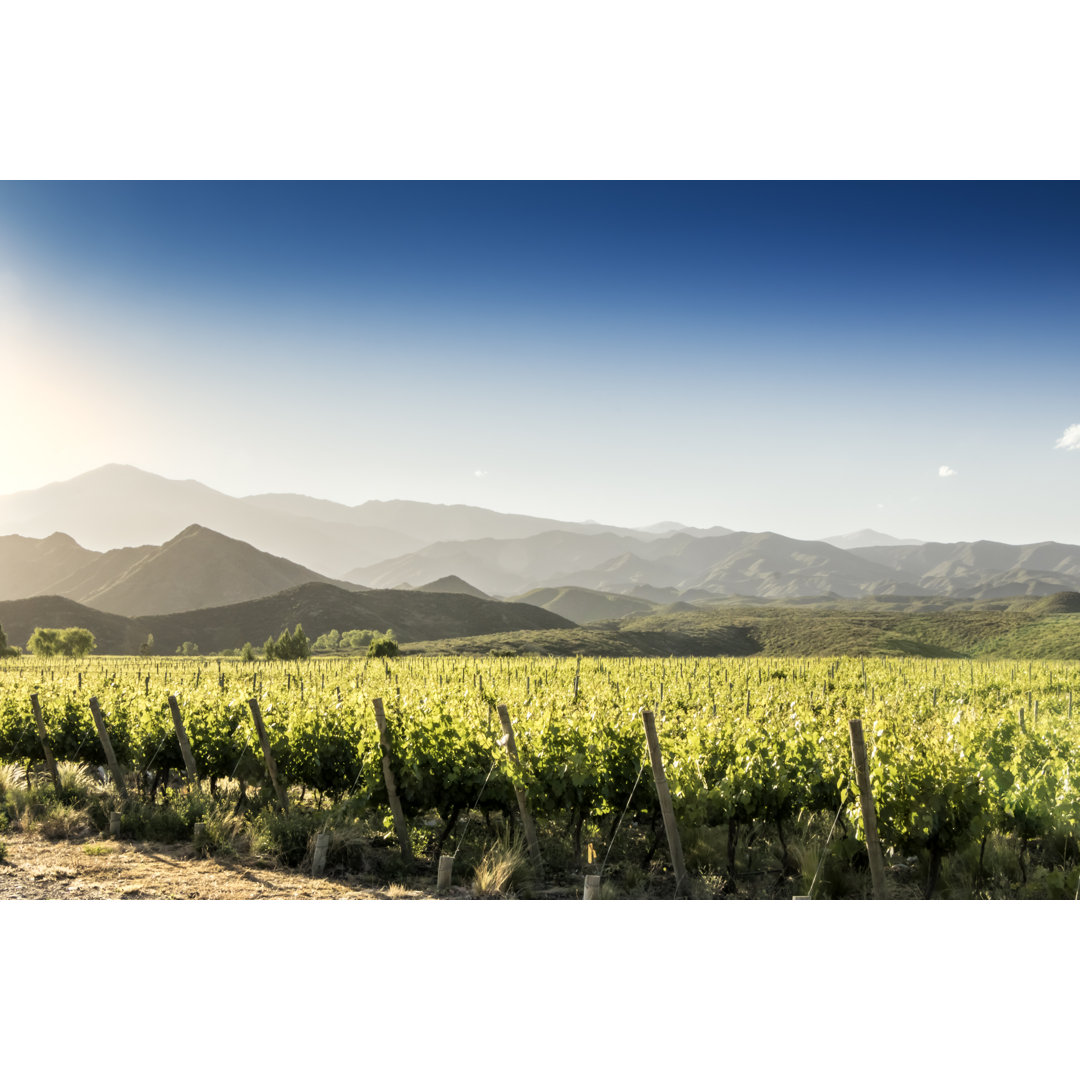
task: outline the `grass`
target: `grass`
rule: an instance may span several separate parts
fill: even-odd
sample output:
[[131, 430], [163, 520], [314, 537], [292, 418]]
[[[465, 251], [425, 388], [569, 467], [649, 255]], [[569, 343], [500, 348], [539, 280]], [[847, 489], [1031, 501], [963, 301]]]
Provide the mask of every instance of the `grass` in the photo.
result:
[[27, 784], [25, 771], [21, 765], [13, 763], [0, 763], [0, 811], [13, 820], [22, 817], [33, 800], [32, 794]]
[[519, 835], [512, 838], [506, 831], [485, 852], [474, 872], [473, 895], [479, 899], [504, 899], [526, 890], [531, 881], [532, 875], [523, 839]]
[[110, 855], [115, 849], [112, 845], [96, 843], [88, 843], [83, 845], [82, 849], [85, 854], [92, 857]]
[[64, 798], [72, 801], [85, 800], [93, 796], [103, 794], [107, 789], [87, 765], [68, 761], [58, 761], [57, 770]]
[[283, 865], [298, 867], [308, 858], [314, 834], [321, 829], [327, 815], [312, 808], [293, 806], [283, 813], [272, 806], [267, 806], [260, 810], [250, 822], [248, 833], [252, 854], [270, 856]]

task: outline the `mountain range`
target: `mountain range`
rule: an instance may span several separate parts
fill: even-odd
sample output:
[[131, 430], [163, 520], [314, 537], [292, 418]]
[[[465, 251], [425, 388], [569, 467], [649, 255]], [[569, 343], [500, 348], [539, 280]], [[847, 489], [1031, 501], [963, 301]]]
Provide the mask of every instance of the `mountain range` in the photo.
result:
[[[256, 599], [305, 583], [330, 580], [304, 567], [197, 525], [191, 525], [164, 544], [122, 548], [100, 553], [85, 550], [66, 534], [56, 533], [42, 540], [0, 535], [0, 599], [18, 599], [40, 595], [58, 595], [109, 613], [131, 616], [173, 613]], [[363, 587], [339, 583], [352, 592]]]
[[[774, 601], [802, 601], [808, 598], [939, 597], [982, 599], [1080, 590], [1080, 547], [1048, 542], [1016, 546], [988, 541], [952, 544], [904, 542], [868, 530], [827, 541], [794, 539], [776, 533], [687, 528], [671, 521], [633, 529], [406, 501], [370, 502], [353, 507], [300, 495], [274, 494], [233, 498], [193, 481], [172, 481], [128, 466], [113, 465], [33, 491], [0, 497], [0, 544], [0, 601], [53, 595], [114, 615], [135, 618], [164, 616], [257, 601], [303, 586], [323, 585], [345, 594], [376, 590], [398, 598], [414, 592], [486, 602], [512, 597], [580, 623], [690, 605], [709, 605], [733, 596]], [[398, 630], [400, 619], [381, 619]]]
[[649, 531], [508, 514], [460, 505], [445, 506], [408, 501], [370, 501], [354, 507], [301, 495], [275, 493], [233, 498], [193, 480], [170, 480], [127, 465], [111, 464], [39, 489], [0, 496], [0, 532], [40, 538], [62, 531], [92, 550], [163, 544], [195, 523], [334, 578], [342, 578], [351, 569], [398, 557], [439, 541], [520, 538], [555, 529], [586, 535], [606, 532], [652, 539]]
[[845, 550], [821, 541], [805, 541], [770, 533], [729, 532], [725, 535], [695, 537], [683, 532], [647, 540], [604, 533], [584, 536], [557, 531], [521, 539], [441, 542], [404, 556], [348, 572], [347, 581], [383, 589], [403, 580], [419, 581], [455, 575], [491, 595], [519, 596], [535, 590], [570, 586], [610, 594], [623, 594], [662, 604], [678, 601], [697, 603], [726, 595], [791, 600], [813, 597], [946, 596], [977, 599], [994, 596], [1043, 595], [1080, 588], [1080, 547], [1049, 542], [1020, 546], [988, 542], [861, 547]]

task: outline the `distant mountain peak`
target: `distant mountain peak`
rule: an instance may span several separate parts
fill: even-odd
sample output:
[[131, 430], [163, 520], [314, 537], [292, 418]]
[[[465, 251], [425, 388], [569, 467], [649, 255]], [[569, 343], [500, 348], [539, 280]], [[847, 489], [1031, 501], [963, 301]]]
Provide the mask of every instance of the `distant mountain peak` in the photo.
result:
[[689, 527], [681, 523], [674, 521], [663, 521], [650, 525], [636, 527], [638, 532], [655, 533], [661, 534], [684, 531]]
[[924, 541], [913, 539], [900, 539], [872, 529], [864, 529], [856, 532], [824, 538], [823, 542], [844, 549], [865, 547], [906, 546], [923, 545]]
[[462, 594], [482, 599], [490, 599], [490, 596], [457, 575], [451, 574], [417, 587], [413, 591]]
[[62, 531], [55, 531], [44, 538], [44, 542], [51, 544], [74, 545], [78, 546], [74, 538], [67, 533]]

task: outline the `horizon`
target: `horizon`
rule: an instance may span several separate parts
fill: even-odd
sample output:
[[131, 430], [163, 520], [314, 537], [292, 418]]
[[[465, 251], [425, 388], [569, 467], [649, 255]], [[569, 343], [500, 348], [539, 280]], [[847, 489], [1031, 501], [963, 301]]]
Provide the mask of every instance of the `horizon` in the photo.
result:
[[810, 539], [868, 530], [935, 543], [961, 536], [1011, 543], [1080, 543], [1080, 526], [1070, 511], [1080, 460], [1080, 407], [1074, 400], [1080, 191], [1074, 182], [719, 182], [683, 183], [0, 183], [0, 349], [5, 361], [3, 491], [28, 491], [118, 460], [159, 476], [186, 476], [228, 495], [302, 494], [348, 505], [396, 500], [467, 506], [574, 522], [677, 522]]

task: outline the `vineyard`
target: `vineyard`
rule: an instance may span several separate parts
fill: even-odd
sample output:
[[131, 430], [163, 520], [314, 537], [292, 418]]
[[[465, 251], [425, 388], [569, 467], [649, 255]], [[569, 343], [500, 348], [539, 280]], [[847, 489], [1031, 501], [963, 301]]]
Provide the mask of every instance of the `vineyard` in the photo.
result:
[[[373, 875], [435, 875], [440, 855], [455, 854], [454, 880], [464, 881], [500, 843], [508, 851], [531, 816], [537, 856], [520, 894], [554, 882], [581, 885], [584, 874], [602, 874], [602, 896], [671, 896], [674, 878], [641, 713], [652, 712], [694, 896], [858, 897], [871, 895], [848, 721], [862, 719], [877, 821], [892, 896], [1073, 897], [1080, 877], [1080, 800], [1071, 774], [1080, 736], [1072, 715], [1076, 663], [876, 659], [867, 660], [504, 658], [492, 656], [283, 662], [141, 658], [11, 659], [0, 664], [0, 823], [11, 830], [81, 812], [102, 832], [196, 840], [207, 854], [225, 856], [242, 844], [260, 845], [288, 865], [310, 866], [319, 835], [329, 874], [351, 867]], [[117, 782], [95, 722], [92, 698], [121, 773]], [[190, 782], [176, 719], [181, 717], [197, 779]], [[46, 764], [45, 745], [58, 764], [55, 780]], [[381, 741], [375, 700], [385, 715]], [[404, 829], [391, 812], [396, 794]], [[508, 740], [499, 705], [513, 727]], [[30, 695], [39, 705], [43, 741]]]

